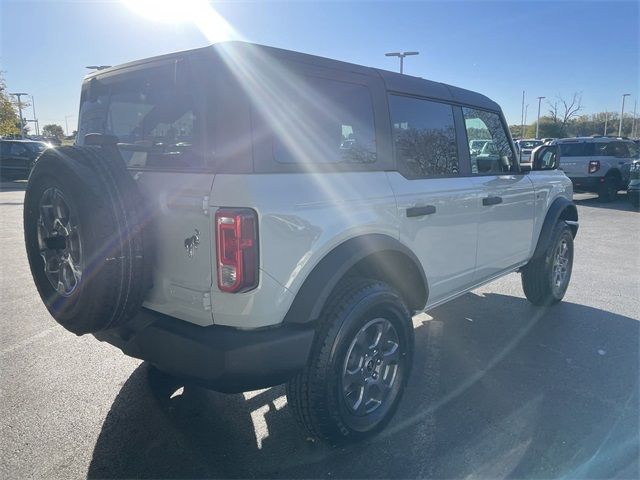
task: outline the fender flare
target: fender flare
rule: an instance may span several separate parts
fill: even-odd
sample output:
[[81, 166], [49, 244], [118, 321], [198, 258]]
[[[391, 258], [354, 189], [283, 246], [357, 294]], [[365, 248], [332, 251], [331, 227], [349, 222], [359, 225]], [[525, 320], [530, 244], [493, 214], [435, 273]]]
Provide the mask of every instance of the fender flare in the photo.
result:
[[[322, 308], [336, 286], [353, 268], [364, 263], [374, 271], [383, 273], [383, 278], [397, 288], [406, 300], [410, 310], [419, 310], [425, 306], [428, 295], [428, 285], [426, 276], [419, 260], [411, 250], [395, 238], [382, 234], [369, 234], [349, 239], [337, 246], [315, 266], [298, 291], [284, 319], [284, 323], [306, 323], [314, 321], [320, 316]], [[398, 261], [405, 263], [409, 271], [400, 271]]]
[[558, 197], [552, 203], [547, 211], [545, 219], [538, 238], [537, 245], [531, 260], [534, 260], [543, 257], [548, 248], [552, 233], [555, 226], [559, 220], [563, 220], [568, 223], [571, 228], [574, 239], [578, 229], [578, 219], [577, 208], [573, 202], [563, 197]]

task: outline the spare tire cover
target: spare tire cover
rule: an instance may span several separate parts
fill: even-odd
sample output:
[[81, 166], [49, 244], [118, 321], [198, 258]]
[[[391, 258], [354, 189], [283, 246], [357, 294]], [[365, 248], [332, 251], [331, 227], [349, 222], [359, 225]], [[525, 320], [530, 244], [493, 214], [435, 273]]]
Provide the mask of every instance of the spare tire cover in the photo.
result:
[[38, 159], [29, 177], [24, 204], [24, 233], [27, 254], [32, 275], [41, 298], [56, 321], [69, 330], [79, 335], [120, 326], [137, 313], [150, 287], [150, 268], [151, 248], [144, 227], [150, 220], [150, 212], [135, 182], [115, 148], [75, 146], [47, 149]]

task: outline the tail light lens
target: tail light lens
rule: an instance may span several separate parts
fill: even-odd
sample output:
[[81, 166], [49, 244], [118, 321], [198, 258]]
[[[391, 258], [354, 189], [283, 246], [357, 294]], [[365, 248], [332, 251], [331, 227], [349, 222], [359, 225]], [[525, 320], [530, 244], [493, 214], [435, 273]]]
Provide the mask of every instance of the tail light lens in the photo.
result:
[[589, 174], [597, 172], [600, 168], [600, 162], [596, 160], [592, 160], [594, 161], [590, 161], [588, 167], [588, 172]]
[[256, 212], [250, 209], [228, 209], [224, 208], [218, 210], [215, 215], [216, 231], [217, 275], [218, 286], [221, 291], [233, 293], [245, 292], [256, 287], [258, 283], [258, 243], [257, 220]]

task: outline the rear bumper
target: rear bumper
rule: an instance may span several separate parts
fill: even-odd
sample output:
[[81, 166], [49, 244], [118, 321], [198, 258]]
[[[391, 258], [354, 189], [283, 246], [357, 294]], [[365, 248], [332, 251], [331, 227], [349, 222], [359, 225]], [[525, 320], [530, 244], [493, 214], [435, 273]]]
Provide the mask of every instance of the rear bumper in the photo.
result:
[[597, 192], [600, 184], [604, 181], [604, 177], [569, 177], [573, 185], [574, 191], [578, 191]]
[[284, 383], [301, 370], [306, 364], [314, 336], [314, 329], [308, 326], [289, 324], [264, 329], [244, 330], [215, 325], [204, 327], [192, 324], [143, 308], [138, 315], [124, 326], [94, 334], [98, 340], [107, 342], [119, 348], [127, 355], [147, 361], [164, 371], [205, 387], [223, 392], [234, 393], [268, 387]]

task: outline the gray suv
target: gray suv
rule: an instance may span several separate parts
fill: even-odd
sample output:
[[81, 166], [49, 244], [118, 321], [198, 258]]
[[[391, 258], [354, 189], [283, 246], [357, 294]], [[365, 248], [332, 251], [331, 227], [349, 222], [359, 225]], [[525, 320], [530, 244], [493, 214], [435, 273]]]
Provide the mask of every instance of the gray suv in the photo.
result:
[[593, 137], [581, 137], [560, 139], [555, 142], [559, 146], [560, 154], [560, 167], [571, 180], [576, 192], [590, 192], [597, 193], [601, 202], [610, 202], [615, 199], [619, 190], [626, 189], [629, 183], [629, 169], [633, 160], [639, 158], [639, 146], [632, 141], [624, 138], [595, 136]]

